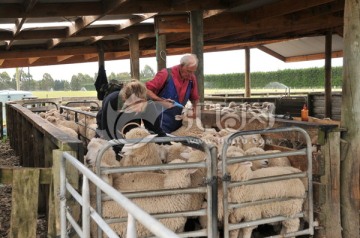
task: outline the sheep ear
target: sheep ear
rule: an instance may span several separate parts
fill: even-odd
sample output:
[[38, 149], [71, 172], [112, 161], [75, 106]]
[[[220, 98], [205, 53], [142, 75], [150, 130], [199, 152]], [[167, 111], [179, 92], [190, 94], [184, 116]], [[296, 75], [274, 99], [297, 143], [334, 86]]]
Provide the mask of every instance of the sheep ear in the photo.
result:
[[184, 152], [179, 154], [181, 155], [180, 156], [184, 158], [185, 160], [189, 160], [190, 158], [190, 153]]
[[199, 169], [195, 168], [193, 169], [188, 169], [188, 173], [191, 174], [193, 174]]
[[159, 135], [156, 134], [151, 134], [147, 136], [144, 138], [148, 138], [151, 139]]
[[[131, 144], [125, 144], [122, 150], [122, 151], [126, 153], [125, 154], [131, 150], [139, 148], [145, 145], [147, 143], [133, 143]], [[151, 134], [145, 137], [143, 138], [146, 139], [151, 139], [157, 136], [157, 134]], [[150, 143], [152, 143], [151, 141]]]
[[239, 163], [243, 166], [250, 167], [252, 166], [252, 162], [248, 161], [246, 161]]
[[179, 120], [178, 121], [183, 119], [183, 115], [175, 115], [175, 120]]

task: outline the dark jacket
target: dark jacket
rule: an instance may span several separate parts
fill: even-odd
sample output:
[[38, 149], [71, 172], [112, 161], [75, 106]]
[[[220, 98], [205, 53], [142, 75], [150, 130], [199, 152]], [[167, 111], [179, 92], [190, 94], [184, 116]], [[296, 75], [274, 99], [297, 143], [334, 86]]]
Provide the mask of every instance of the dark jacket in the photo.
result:
[[[123, 138], [122, 131], [124, 134], [136, 126], [132, 125], [135, 123], [139, 125], [143, 123], [145, 128], [152, 134], [158, 134], [158, 136], [166, 136], [166, 135], [161, 128], [162, 110], [162, 106], [158, 103], [152, 101], [148, 101], [146, 108], [142, 112], [138, 113], [132, 112], [127, 112], [123, 110], [118, 110], [118, 104], [119, 90], [106, 96], [104, 100], [102, 105], [102, 109], [98, 112], [97, 117], [97, 126], [98, 124], [97, 134], [101, 137], [107, 140], [115, 139], [119, 139]], [[131, 126], [128, 126], [130, 122]]]

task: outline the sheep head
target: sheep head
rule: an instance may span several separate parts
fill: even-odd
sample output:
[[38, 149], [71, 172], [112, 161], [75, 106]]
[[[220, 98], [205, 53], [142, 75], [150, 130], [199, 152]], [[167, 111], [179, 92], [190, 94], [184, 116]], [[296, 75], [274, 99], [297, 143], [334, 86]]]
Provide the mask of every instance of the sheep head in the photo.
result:
[[[156, 134], [150, 134], [150, 133], [147, 129], [140, 127], [139, 127], [131, 129], [129, 132], [126, 133], [125, 138], [128, 139], [151, 139], [157, 136]], [[125, 144], [122, 150], [122, 151], [124, 155], [128, 155], [132, 153], [134, 149], [135, 150], [138, 149], [146, 145], [146, 143], [144, 143], [138, 142], [140, 143]]]
[[243, 135], [242, 138], [242, 147], [244, 150], [245, 151], [249, 149], [249, 148], [256, 147], [264, 148], [265, 144], [265, 141], [260, 134], [255, 134], [253, 135]]
[[246, 181], [250, 179], [252, 175], [252, 169], [251, 171], [252, 163], [252, 162], [247, 161], [245, 162], [237, 163], [229, 165], [228, 168], [229, 173], [231, 176], [231, 180], [234, 181]]
[[[96, 164], [97, 157], [99, 152], [105, 145], [108, 141], [98, 138], [93, 138], [88, 144], [87, 149], [87, 153], [84, 157], [85, 163], [89, 166], [95, 166]], [[112, 148], [108, 148], [104, 153], [103, 155], [100, 163], [101, 167], [112, 167], [119, 166], [119, 162], [116, 160], [116, 156], [114, 151]]]
[[[163, 172], [167, 174], [167, 175], [164, 181], [164, 188], [186, 188], [191, 186], [191, 174], [195, 173], [198, 169], [181, 169], [177, 170], [164, 170]], [[180, 159], [176, 159], [172, 161], [168, 164], [185, 163], [183, 160]]]

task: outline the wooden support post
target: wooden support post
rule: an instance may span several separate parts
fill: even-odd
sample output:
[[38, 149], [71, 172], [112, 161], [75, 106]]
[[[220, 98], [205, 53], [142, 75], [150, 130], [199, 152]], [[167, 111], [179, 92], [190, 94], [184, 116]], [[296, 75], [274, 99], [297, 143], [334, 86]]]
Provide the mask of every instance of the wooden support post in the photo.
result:
[[329, 31], [326, 36], [325, 47], [325, 118], [331, 118], [332, 116], [332, 98], [331, 79], [331, 69], [332, 49], [332, 31]]
[[349, 145], [348, 151], [341, 165], [341, 213], [342, 237], [346, 238], [349, 237], [354, 238], [359, 237], [359, 205], [360, 201], [359, 178], [360, 160], [359, 156], [360, 152], [360, 135], [359, 131], [360, 125], [360, 111], [358, 107], [360, 100], [360, 71], [358, 70], [360, 59], [360, 45], [358, 44], [360, 29], [360, 2], [356, 0], [345, 0], [344, 17], [344, 42], [343, 79], [341, 115], [341, 126], [348, 130], [343, 134], [343, 138]]
[[139, 45], [138, 34], [130, 34], [129, 45], [130, 43], [129, 49], [130, 47], [130, 57], [131, 71], [131, 75], [132, 79], [136, 79], [139, 80], [140, 78], [139, 59], [139, 54], [140, 56], [139, 49]]
[[245, 47], [245, 97], [251, 97], [251, 93], [250, 74], [250, 51], [249, 47]]
[[37, 217], [38, 211], [38, 201], [39, 183], [40, 173], [39, 169], [34, 169], [13, 170], [12, 196], [12, 206], [11, 215], [10, 234], [9, 238], [17, 238], [21, 237], [32, 238], [36, 238]]
[[196, 73], [197, 80], [200, 99], [200, 102], [204, 103], [204, 76], [203, 55], [203, 47], [204, 49], [203, 34], [204, 30], [203, 29], [203, 12], [201, 11], [191, 11], [190, 15], [191, 23], [191, 52], [197, 56], [198, 58], [198, 67]]
[[320, 212], [319, 213], [318, 218], [321, 229], [317, 229], [315, 233], [315, 237], [340, 238], [341, 236], [341, 228], [340, 201], [340, 131], [328, 131], [325, 136], [326, 140], [324, 145], [320, 148], [324, 159], [323, 163], [321, 163], [324, 168], [320, 170], [323, 171], [323, 176], [320, 176], [320, 183], [316, 185], [316, 188], [318, 196], [315, 196], [315, 201], [317, 201], [319, 209], [314, 209]]
[[166, 35], [164, 34], [159, 35], [161, 34], [156, 33], [156, 53], [157, 67], [157, 71], [159, 71], [164, 68], [166, 68]]

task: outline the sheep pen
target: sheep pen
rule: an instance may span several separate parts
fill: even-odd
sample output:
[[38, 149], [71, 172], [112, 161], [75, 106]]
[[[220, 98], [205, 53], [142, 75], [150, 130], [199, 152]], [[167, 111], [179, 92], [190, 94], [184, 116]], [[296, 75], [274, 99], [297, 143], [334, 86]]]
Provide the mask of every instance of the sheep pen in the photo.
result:
[[[295, 167], [304, 169], [306, 165], [302, 164], [300, 160], [292, 158], [290, 158], [290, 161], [292, 165], [295, 165]], [[317, 176], [321, 176], [318, 173], [319, 169], [318, 167], [322, 165], [318, 163], [319, 158], [317, 158], [317, 160], [315, 160], [314, 172]], [[267, 144], [265, 144], [265, 148], [266, 150], [271, 149], [275, 150], [277, 149], [276, 146]], [[319, 148], [325, 142], [320, 140], [319, 141], [314, 144]], [[208, 123], [210, 123], [205, 120], [201, 120], [206, 124], [204, 125], [205, 129], [207, 129], [209, 128]], [[294, 140], [290, 140], [289, 143], [290, 141], [289, 145], [292, 144], [292, 146], [297, 145], [297, 142]], [[282, 141], [282, 138], [274, 138], [278, 141]], [[289, 135], [290, 139], [295, 138], [296, 140], [296, 137], [292, 137], [292, 135]], [[275, 148], [270, 148], [269, 146], [273, 146]], [[315, 127], [315, 131], [319, 129]], [[269, 142], [269, 140], [265, 140], [268, 142]], [[292, 147], [290, 148], [290, 147], [288, 148], [293, 149]], [[16, 148], [17, 150], [20, 148]], [[285, 144], [286, 143], [282, 144], [285, 145]], [[212, 127], [214, 126], [209, 126]], [[283, 149], [285, 148], [280, 148]], [[16, 133], [15, 135], [17, 135]], [[321, 220], [321, 217], [320, 218]]]

